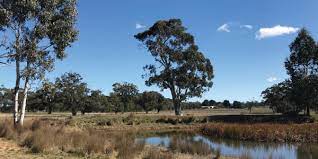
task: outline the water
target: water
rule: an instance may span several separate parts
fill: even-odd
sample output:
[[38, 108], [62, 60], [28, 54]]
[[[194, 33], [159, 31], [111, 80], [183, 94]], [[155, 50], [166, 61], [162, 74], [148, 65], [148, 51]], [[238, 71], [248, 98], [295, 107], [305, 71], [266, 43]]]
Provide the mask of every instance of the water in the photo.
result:
[[[166, 133], [164, 134], [158, 134], [148, 135], [145, 137], [140, 137], [136, 140], [141, 140], [148, 144], [159, 146], [163, 146], [169, 148], [170, 143], [174, 138], [178, 138], [180, 140], [184, 140], [185, 142], [192, 141], [197, 141], [202, 142], [210, 146], [214, 150], [219, 150], [222, 156], [239, 157], [244, 155], [254, 159], [270, 159], [268, 158], [275, 159], [318, 159], [318, 144], [297, 144], [275, 143], [249, 142], [241, 141], [215, 139], [199, 135], [190, 134], [170, 133]], [[188, 139], [191, 138], [191, 140]]]

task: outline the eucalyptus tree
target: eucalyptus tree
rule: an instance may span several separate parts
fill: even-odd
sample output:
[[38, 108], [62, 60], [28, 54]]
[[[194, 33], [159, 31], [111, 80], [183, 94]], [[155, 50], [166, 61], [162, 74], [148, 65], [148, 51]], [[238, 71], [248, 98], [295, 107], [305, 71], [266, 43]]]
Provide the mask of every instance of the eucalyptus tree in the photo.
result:
[[110, 111], [109, 106], [110, 105], [108, 101], [107, 96], [103, 95], [101, 90], [92, 90], [91, 92], [90, 90], [90, 94], [91, 95], [87, 96], [87, 100], [86, 107], [84, 109], [85, 112], [103, 112]]
[[[7, 51], [0, 56], [2, 57], [6, 57], [8, 62], [14, 62], [16, 71], [15, 94], [14, 99], [15, 103], [13, 115], [15, 124], [19, 122], [22, 126], [25, 113], [25, 109], [27, 100], [27, 94], [31, 80], [43, 79], [45, 72], [53, 70], [54, 59], [62, 59], [66, 56], [65, 49], [71, 45], [76, 39], [78, 32], [75, 27], [76, 17], [77, 17], [76, 0], [2, 0], [0, 3], [0, 31], [8, 37], [5, 44], [0, 45]], [[22, 106], [19, 107], [19, 93], [21, 80], [24, 80], [23, 89], [23, 99]], [[17, 113], [20, 108], [20, 114]]]
[[274, 112], [286, 114], [292, 114], [294, 115], [299, 113], [303, 108], [296, 104], [292, 98], [293, 98], [293, 86], [292, 81], [288, 80], [286, 80], [284, 81], [274, 85], [273, 86], [266, 89], [266, 90], [262, 92], [262, 95], [264, 99], [265, 104], [269, 105], [272, 110], [274, 110]]
[[204, 106], [210, 106], [210, 104], [209, 100], [205, 99], [202, 103], [201, 105]]
[[0, 87], [0, 106], [2, 106], [1, 109], [2, 112], [3, 110], [8, 111], [13, 105], [12, 98], [13, 100], [13, 90], [5, 87], [6, 86], [2, 85]]
[[163, 107], [162, 105], [164, 101], [164, 97], [159, 93], [154, 91], [149, 91], [151, 92], [144, 91], [140, 96], [138, 100], [138, 104], [143, 108], [146, 113], [154, 109], [156, 109], [158, 113], [162, 108]]
[[302, 28], [299, 32], [298, 35], [295, 39], [290, 45], [290, 52], [291, 52], [290, 56], [286, 59], [285, 63], [285, 67], [287, 71], [288, 75], [290, 75], [292, 83], [293, 91], [293, 96], [292, 100], [298, 105], [304, 108], [307, 115], [310, 115], [310, 106], [318, 104], [316, 99], [318, 95], [317, 92], [318, 89], [315, 84], [318, 79], [318, 51], [316, 42], [306, 29]]
[[53, 110], [54, 105], [56, 98], [57, 88], [55, 84], [51, 82], [47, 81], [49, 80], [44, 80], [41, 87], [38, 91], [38, 92], [40, 95], [40, 99], [42, 100], [42, 104], [46, 107], [48, 114], [51, 114]]
[[135, 38], [145, 45], [148, 50], [155, 60], [155, 64], [146, 65], [144, 69], [147, 73], [142, 77], [147, 78], [146, 83], [147, 86], [158, 85], [162, 90], [169, 89], [173, 100], [175, 112], [176, 115], [181, 115], [181, 102], [189, 98], [203, 95], [201, 94], [212, 87], [213, 69], [211, 62], [199, 51], [198, 47], [195, 43], [194, 38], [191, 34], [186, 32], [186, 28], [182, 24], [181, 19], [171, 19], [169, 20], [163, 20], [157, 21], [154, 25], [144, 32], [135, 35]]
[[230, 108], [231, 106], [231, 104], [229, 100], [224, 100], [222, 104], [224, 107]]
[[89, 93], [89, 90], [86, 83], [82, 81], [84, 79], [77, 73], [73, 73], [69, 72], [64, 74], [60, 77], [56, 79], [56, 85], [58, 89], [59, 94], [62, 99], [64, 106], [66, 105], [71, 111], [73, 116], [75, 116], [76, 115], [78, 110], [81, 110], [84, 105], [85, 107], [86, 101], [87, 100], [85, 100]]
[[114, 94], [118, 95], [121, 99], [124, 105], [124, 110], [123, 108], [122, 112], [126, 112], [128, 109], [128, 105], [138, 93], [139, 91], [137, 86], [131, 83], [123, 82], [125, 83], [115, 83], [111, 86], [113, 86], [113, 90]]
[[109, 105], [111, 109], [110, 110], [115, 112], [117, 114], [119, 112], [123, 112], [124, 110], [124, 103], [122, 101], [120, 96], [118, 95], [120, 94], [115, 93], [111, 92], [113, 93], [110, 93], [109, 100], [109, 104], [111, 105]]
[[241, 108], [242, 107], [242, 103], [239, 101], [233, 101], [233, 108]]

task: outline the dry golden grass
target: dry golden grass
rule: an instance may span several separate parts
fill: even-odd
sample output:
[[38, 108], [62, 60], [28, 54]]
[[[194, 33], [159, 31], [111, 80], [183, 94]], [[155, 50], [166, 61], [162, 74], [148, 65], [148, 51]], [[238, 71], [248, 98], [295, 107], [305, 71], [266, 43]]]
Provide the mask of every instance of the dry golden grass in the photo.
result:
[[[144, 131], [148, 130], [163, 131], [171, 130], [194, 131], [203, 131], [205, 135], [247, 140], [268, 141], [278, 141], [285, 142], [294, 141], [305, 142], [309, 140], [317, 142], [318, 127], [317, 123], [311, 124], [251, 124], [253, 125], [241, 124], [203, 123], [197, 119], [203, 119], [208, 115], [249, 114], [247, 110], [239, 110], [217, 109], [214, 110], [188, 110], [184, 111], [185, 117], [175, 117], [173, 112], [167, 111], [159, 114], [153, 113], [146, 114], [142, 112], [133, 114], [129, 113], [121, 114], [105, 113], [89, 114], [84, 116], [70, 117], [70, 113], [58, 113], [51, 115], [40, 113], [29, 114], [26, 120], [24, 128], [15, 129], [9, 124], [11, 120], [5, 121], [2, 117], [7, 115], [0, 114], [0, 119], [2, 119], [0, 123], [0, 138], [10, 139], [7, 144], [6, 148], [0, 149], [0, 158], [85, 158], [89, 157], [110, 158], [130, 158], [135, 157], [136, 159], [149, 158], [159, 159], [162, 158], [211, 158], [210, 151], [200, 144], [194, 147], [178, 142], [183, 147], [175, 148], [173, 153], [166, 150], [150, 149], [144, 143], [134, 144], [134, 136], [125, 137], [124, 131]], [[265, 109], [256, 109], [252, 110], [254, 114], [270, 114], [271, 112]], [[159, 123], [155, 122], [160, 118], [167, 119], [168, 122]], [[41, 152], [37, 154], [29, 153], [30, 150], [34, 152]], [[29, 149], [18, 146], [20, 145], [28, 147]], [[191, 124], [186, 122], [191, 119]], [[95, 130], [100, 128], [101, 131]], [[243, 158], [247, 156], [240, 156]]]
[[[187, 110], [183, 110], [182, 113], [186, 116], [190, 115], [193, 116], [200, 116], [221, 115], [230, 115], [251, 114], [273, 114], [272, 110], [267, 107], [258, 107], [252, 109], [252, 113], [250, 113], [248, 109], [229, 109], [225, 108], [213, 109], [203, 109]], [[53, 118], [62, 119], [71, 116], [71, 112], [53, 112], [52, 114], [48, 114], [45, 112], [40, 112], [32, 113], [34, 112], [30, 112], [26, 114], [26, 118], [39, 118], [37, 117]], [[150, 112], [147, 114], [144, 112], [135, 112], [133, 113], [137, 116], [175, 116], [175, 115], [173, 110], [169, 110], [165, 111], [161, 111], [159, 114], [156, 112]], [[127, 112], [123, 114], [119, 113], [115, 114], [116, 113], [86, 113], [85, 116], [98, 116], [119, 117], [126, 117], [131, 114]], [[10, 113], [0, 113], [0, 118], [11, 118], [12, 114]], [[82, 115], [78, 115], [79, 118]]]
[[238, 124], [216, 123], [210, 123], [203, 126], [202, 131], [203, 134], [208, 136], [222, 138], [241, 140], [261, 141], [270, 142], [304, 142], [309, 143], [307, 142], [318, 143], [318, 123], [302, 124]]
[[114, 157], [124, 159], [136, 156], [143, 150], [145, 143], [135, 143], [135, 138], [132, 134], [120, 133], [115, 134], [109, 133], [105, 133], [105, 131], [100, 131], [92, 129], [87, 129], [83, 130], [62, 125], [57, 126], [53, 124], [48, 124], [48, 121], [35, 120], [26, 122], [23, 128], [14, 128], [10, 121], [5, 121], [0, 123], [0, 137], [5, 138], [20, 145], [21, 147], [25, 147], [33, 153], [38, 153], [38, 155], [47, 154], [53, 154], [60, 153], [78, 157], [91, 158], [110, 158]]

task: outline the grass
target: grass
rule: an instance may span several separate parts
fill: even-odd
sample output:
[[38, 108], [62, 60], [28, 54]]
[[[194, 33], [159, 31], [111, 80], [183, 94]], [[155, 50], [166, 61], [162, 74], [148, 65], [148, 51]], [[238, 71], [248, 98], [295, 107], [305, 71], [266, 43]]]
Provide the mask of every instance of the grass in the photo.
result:
[[144, 159], [174, 159], [174, 154], [171, 152], [165, 152], [160, 149], [161, 148], [150, 147], [147, 153], [146, 154], [143, 158]]
[[120, 136], [99, 131], [95, 130], [84, 130], [74, 129], [63, 126], [55, 126], [49, 125], [44, 122], [39, 120], [25, 122], [29, 124], [26, 124], [21, 130], [13, 128], [13, 126], [9, 124], [8, 125], [9, 121], [1, 122], [0, 127], [1, 137], [8, 139], [13, 140], [19, 143], [22, 147], [26, 147], [30, 149], [34, 153], [42, 153], [63, 152], [72, 154], [78, 156], [105, 156], [110, 156], [117, 153], [117, 158], [127, 158], [128, 155], [131, 156], [138, 153], [143, 150], [144, 143], [134, 143], [134, 139], [132, 136], [124, 135]]
[[[235, 115], [240, 117], [245, 116], [249, 118], [262, 113], [269, 117], [271, 114], [268, 110], [256, 108], [251, 115], [247, 110], [230, 110], [226, 109], [206, 110], [190, 110], [184, 111], [185, 116], [179, 117], [174, 116], [172, 112], [164, 112], [159, 114], [153, 113], [131, 113], [119, 114], [105, 113], [90, 114], [83, 116], [70, 117], [68, 113], [59, 113], [51, 115], [40, 113], [29, 114], [23, 127], [14, 128], [10, 120], [2, 119], [7, 115], [0, 114], [0, 133], [0, 138], [4, 138], [16, 143], [30, 151], [46, 158], [51, 158], [47, 156], [63, 156], [59, 158], [90, 158], [94, 157], [107, 158], [152, 158], [156, 159], [165, 158], [186, 158], [190, 156], [193, 158], [201, 158], [197, 156], [211, 156], [212, 153], [218, 158], [222, 158], [221, 154], [216, 153], [203, 143], [190, 140], [185, 142], [177, 138], [173, 139], [168, 150], [156, 147], [151, 148], [143, 142], [135, 143], [136, 133], [152, 131], [156, 132], [167, 131], [182, 131], [199, 132], [212, 137], [246, 140], [261, 141], [288, 142], [318, 142], [318, 123], [302, 124], [286, 124], [264, 123], [245, 124], [225, 123], [220, 122], [216, 123], [208, 120], [207, 116], [218, 116]], [[312, 113], [317, 120], [317, 114]], [[240, 158], [248, 158], [245, 155]]]
[[315, 113], [311, 115], [313, 116], [311, 117], [315, 118], [315, 121], [318, 122], [318, 112]]
[[[102, 130], [92, 129], [80, 129], [76, 127], [67, 126], [68, 122], [64, 123], [64, 124], [59, 121], [43, 119], [45, 120], [30, 120], [25, 122], [25, 127], [15, 129], [10, 121], [6, 120], [0, 123], [0, 137], [8, 139], [17, 142], [22, 147], [28, 148], [32, 153], [41, 154], [64, 153], [79, 157], [99, 158], [110, 158], [112, 155], [119, 159], [138, 158], [143, 153], [145, 146], [145, 142], [143, 140], [136, 142], [136, 133], [128, 131], [110, 132]], [[169, 158], [173, 154], [172, 151], [182, 154], [188, 154], [188, 156], [195, 155], [209, 155], [210, 151], [207, 145], [203, 145], [195, 141], [191, 141], [191, 143], [183, 144], [181, 140], [176, 140], [176, 142], [172, 142], [173, 146], [171, 150], [159, 153], [156, 157], [159, 158]], [[155, 156], [153, 149], [144, 156], [146, 158]]]
[[123, 159], [134, 158], [142, 152], [144, 148], [145, 144], [145, 142], [135, 142], [135, 135], [130, 133], [119, 133], [114, 136], [114, 141], [115, 149], [119, 150], [118, 151], [118, 156], [116, 156], [120, 159]]
[[302, 124], [237, 124], [215, 123], [210, 123], [203, 126], [202, 131], [203, 134], [212, 137], [223, 138], [241, 140], [246, 140], [266, 142], [304, 142], [309, 143], [307, 142], [318, 143], [318, 123]]

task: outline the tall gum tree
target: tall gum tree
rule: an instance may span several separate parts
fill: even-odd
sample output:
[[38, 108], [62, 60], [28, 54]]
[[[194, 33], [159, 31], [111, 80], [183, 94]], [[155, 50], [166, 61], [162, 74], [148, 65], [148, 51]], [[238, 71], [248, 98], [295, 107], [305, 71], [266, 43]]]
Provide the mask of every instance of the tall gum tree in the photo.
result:
[[163, 20], [157, 21], [154, 25], [144, 32], [135, 35], [135, 38], [141, 42], [148, 50], [155, 59], [155, 64], [146, 65], [144, 69], [147, 73], [142, 77], [149, 78], [145, 82], [147, 86], [156, 85], [162, 89], [169, 89], [173, 100], [175, 115], [181, 115], [181, 102], [189, 98], [197, 96], [202, 96], [202, 93], [209, 90], [212, 86], [212, 80], [214, 76], [211, 62], [198, 50], [198, 46], [195, 44], [194, 37], [190, 34], [186, 32], [186, 28], [183, 26], [180, 19], [171, 19], [169, 20]]
[[287, 71], [288, 75], [290, 75], [292, 83], [293, 91], [293, 99], [296, 104], [304, 108], [307, 115], [310, 115], [310, 107], [317, 105], [317, 92], [318, 70], [318, 51], [316, 42], [306, 29], [302, 28], [299, 32], [298, 35], [295, 39], [290, 45], [290, 52], [291, 52], [290, 56], [286, 59], [285, 63], [285, 67]]
[[[6, 57], [8, 62], [14, 62], [16, 71], [16, 79], [14, 95], [14, 110], [13, 115], [15, 124], [19, 123], [23, 126], [23, 121], [25, 114], [25, 109], [27, 100], [28, 90], [30, 86], [30, 81], [35, 80], [42, 79], [47, 71], [51, 71], [53, 69], [55, 59], [62, 59], [66, 56], [65, 49], [71, 45], [76, 39], [78, 32], [75, 26], [77, 14], [76, 4], [76, 0], [0, 0], [0, 30], [7, 38], [7, 43], [1, 45], [3, 50], [6, 52], [0, 55], [1, 58]], [[25, 81], [22, 87], [23, 92], [22, 105], [19, 107], [19, 96], [21, 81]]]

